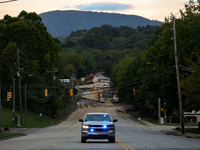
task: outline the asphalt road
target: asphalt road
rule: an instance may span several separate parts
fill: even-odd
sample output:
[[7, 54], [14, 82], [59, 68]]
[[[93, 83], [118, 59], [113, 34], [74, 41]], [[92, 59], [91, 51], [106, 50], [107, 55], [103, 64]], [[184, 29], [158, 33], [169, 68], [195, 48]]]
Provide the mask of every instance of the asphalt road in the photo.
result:
[[[130, 116], [125, 113], [120, 111], [119, 107], [115, 106], [109, 101], [107, 100], [105, 104], [101, 104], [100, 106], [96, 107], [91, 106], [78, 109], [73, 113], [64, 121], [58, 125], [42, 129], [12, 129], [12, 132], [22, 132], [27, 134], [27, 136], [24, 136], [7, 140], [0, 141], [0, 150], [62, 150], [66, 149], [73, 150], [94, 150], [98, 149], [113, 150], [161, 150], [159, 149], [168, 150], [195, 150], [200, 149], [200, 139], [188, 138], [178, 136], [168, 135], [163, 134], [160, 130], [163, 130], [164, 126], [160, 127], [156, 126], [146, 126], [135, 120], [135, 121], [130, 118]], [[85, 143], [81, 143], [81, 138], [80, 134], [81, 128], [81, 123], [77, 120], [83, 118], [87, 112], [106, 112], [110, 113], [113, 119], [118, 119], [118, 122], [115, 123], [116, 127], [116, 143], [109, 143], [108, 140], [89, 140]]]

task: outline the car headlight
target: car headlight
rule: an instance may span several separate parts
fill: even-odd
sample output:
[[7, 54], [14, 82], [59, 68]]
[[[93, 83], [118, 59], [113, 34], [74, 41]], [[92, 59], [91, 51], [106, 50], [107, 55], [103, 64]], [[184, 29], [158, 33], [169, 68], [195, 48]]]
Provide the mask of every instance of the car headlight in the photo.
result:
[[82, 125], [83, 129], [88, 129], [90, 127], [87, 125], [83, 125], [83, 127]]

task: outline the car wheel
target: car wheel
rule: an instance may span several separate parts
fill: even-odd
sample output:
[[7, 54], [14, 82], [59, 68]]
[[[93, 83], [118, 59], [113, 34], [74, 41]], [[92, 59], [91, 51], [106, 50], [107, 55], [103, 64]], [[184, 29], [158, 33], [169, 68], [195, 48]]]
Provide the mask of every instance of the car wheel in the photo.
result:
[[86, 139], [82, 137], [81, 138], [81, 143], [86, 143]]
[[109, 140], [110, 143], [115, 143], [115, 137], [111, 138]]

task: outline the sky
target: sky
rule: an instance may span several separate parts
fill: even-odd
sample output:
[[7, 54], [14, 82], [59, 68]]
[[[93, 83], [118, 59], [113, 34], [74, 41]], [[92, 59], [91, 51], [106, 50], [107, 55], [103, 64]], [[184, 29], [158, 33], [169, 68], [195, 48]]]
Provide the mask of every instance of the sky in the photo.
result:
[[148, 19], [153, 20], [164, 21], [165, 17], [169, 17], [171, 13], [175, 15], [175, 14], [179, 15], [179, 11], [180, 9], [184, 9], [184, 5], [188, 3], [189, 0], [18, 0], [10, 2], [2, 3], [9, 0], [0, 0], [0, 19], [4, 19], [2, 18], [7, 14], [13, 17], [18, 15], [22, 10], [24, 10], [28, 12], [35, 12], [39, 14], [50, 11], [59, 10], [74, 10], [89, 11], [100, 12], [117, 13], [131, 15], [136, 15], [144, 17]]

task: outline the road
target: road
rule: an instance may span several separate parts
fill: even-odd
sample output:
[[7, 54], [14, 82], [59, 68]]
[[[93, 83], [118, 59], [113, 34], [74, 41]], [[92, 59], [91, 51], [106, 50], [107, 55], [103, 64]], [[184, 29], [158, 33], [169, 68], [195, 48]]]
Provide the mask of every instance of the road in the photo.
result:
[[[83, 104], [84, 107], [78, 109], [74, 112], [64, 121], [58, 125], [42, 129], [24, 129], [24, 132], [26, 132], [27, 136], [24, 136], [7, 140], [0, 141], [0, 150], [63, 150], [65, 149], [74, 150], [78, 149], [83, 150], [94, 150], [98, 149], [113, 150], [158, 150], [162, 149], [167, 150], [195, 150], [200, 149], [200, 141], [199, 139], [180, 137], [179, 136], [167, 135], [163, 134], [160, 130], [165, 126], [160, 127], [156, 126], [146, 126], [142, 124], [136, 120], [131, 119], [130, 116], [125, 113], [120, 111], [119, 106], [114, 105], [108, 100], [106, 100], [106, 103], [100, 104], [96, 107], [88, 106]], [[82, 118], [82, 120], [87, 112], [105, 112], [110, 113], [113, 119], [118, 119], [118, 122], [115, 123], [116, 127], [116, 143], [108, 143], [108, 140], [89, 140], [85, 143], [81, 143], [81, 138], [80, 134], [81, 128], [81, 123], [77, 121]], [[16, 132], [20, 132], [16, 128]], [[15, 129], [12, 130], [15, 132]]]

